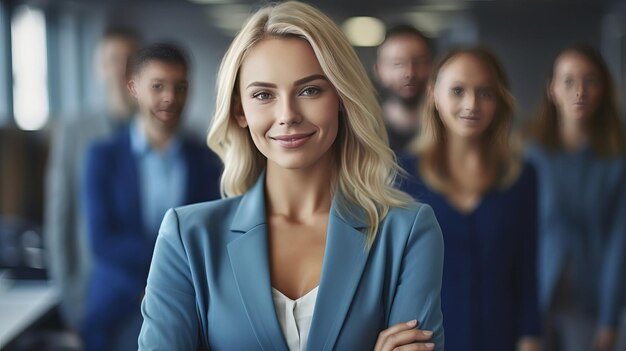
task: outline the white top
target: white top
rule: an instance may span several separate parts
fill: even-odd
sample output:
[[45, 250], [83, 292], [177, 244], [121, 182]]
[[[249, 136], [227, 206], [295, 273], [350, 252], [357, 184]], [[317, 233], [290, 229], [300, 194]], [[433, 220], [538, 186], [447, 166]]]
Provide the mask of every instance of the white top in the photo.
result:
[[276, 289], [272, 287], [272, 295], [277, 316], [287, 344], [290, 351], [304, 351], [307, 342], [315, 305], [317, 297], [318, 287], [316, 287], [297, 300], [292, 300], [284, 295]]

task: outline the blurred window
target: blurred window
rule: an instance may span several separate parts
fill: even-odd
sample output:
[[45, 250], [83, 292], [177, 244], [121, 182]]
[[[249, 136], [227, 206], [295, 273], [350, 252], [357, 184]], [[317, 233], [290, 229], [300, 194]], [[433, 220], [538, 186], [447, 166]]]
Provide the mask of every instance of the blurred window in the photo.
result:
[[13, 110], [16, 124], [23, 130], [37, 130], [43, 127], [48, 119], [49, 109], [47, 78], [47, 53], [45, 19], [42, 11], [25, 6], [21, 6], [15, 9], [11, 19], [11, 35], [13, 82]]
[[10, 65], [11, 63], [9, 42], [10, 36], [10, 25], [9, 16], [5, 2], [0, 1], [0, 54], [0, 80], [0, 126], [6, 124], [10, 119], [12, 113], [11, 102], [11, 82]]

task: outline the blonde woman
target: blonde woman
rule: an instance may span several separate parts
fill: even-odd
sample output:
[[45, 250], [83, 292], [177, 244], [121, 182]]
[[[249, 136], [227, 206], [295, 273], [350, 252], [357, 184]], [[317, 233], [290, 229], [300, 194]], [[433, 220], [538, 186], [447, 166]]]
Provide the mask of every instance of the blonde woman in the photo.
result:
[[553, 61], [539, 111], [531, 123], [528, 153], [538, 172], [540, 189], [539, 276], [540, 305], [545, 318], [547, 348], [551, 350], [591, 350], [608, 351], [615, 350], [619, 318], [626, 299], [626, 200], [626, 138], [616, 102], [616, 94], [609, 71], [600, 54], [592, 46], [581, 44], [562, 49]]
[[357, 56], [337, 26], [320, 11], [297, 1], [267, 6], [253, 15], [232, 43], [223, 60], [218, 75], [216, 111], [207, 141], [225, 162], [221, 185], [224, 199], [171, 210], [164, 219], [157, 242], [142, 308], [144, 322], [139, 341], [139, 350], [194, 350], [201, 347], [219, 350], [391, 350], [402, 345], [414, 350], [444, 350], [440, 294], [443, 254], [441, 231], [430, 207], [412, 202], [408, 195], [392, 188], [398, 167], [386, 139], [383, 119], [373, 89]]
[[537, 336], [540, 330], [535, 286], [536, 202], [536, 176], [532, 167], [522, 162], [509, 143], [509, 133], [513, 115], [513, 99], [509, 92], [504, 70], [493, 54], [479, 46], [453, 50], [440, 60], [431, 76], [426, 100], [421, 133], [415, 156], [403, 160], [404, 167], [413, 176], [402, 185], [405, 190], [431, 206], [440, 222], [446, 248], [442, 289], [442, 305], [447, 351], [466, 351], [537, 350], [539, 346]]

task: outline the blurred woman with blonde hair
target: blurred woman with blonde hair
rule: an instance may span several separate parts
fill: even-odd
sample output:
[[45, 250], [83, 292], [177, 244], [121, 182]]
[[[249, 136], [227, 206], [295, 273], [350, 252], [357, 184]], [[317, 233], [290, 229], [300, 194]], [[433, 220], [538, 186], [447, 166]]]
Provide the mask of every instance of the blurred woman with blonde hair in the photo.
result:
[[521, 161], [520, 154], [511, 145], [509, 134], [512, 122], [514, 105], [503, 67], [492, 53], [482, 47], [468, 47], [451, 50], [437, 64], [430, 79], [423, 116], [421, 133], [415, 145], [414, 156], [403, 159], [402, 163], [410, 176], [401, 185], [404, 190], [432, 207], [440, 223], [446, 247], [442, 288], [442, 306], [446, 336], [446, 351], [522, 350], [537, 350], [539, 346], [538, 334], [540, 330], [535, 285], [536, 201], [536, 182], [534, 169]]

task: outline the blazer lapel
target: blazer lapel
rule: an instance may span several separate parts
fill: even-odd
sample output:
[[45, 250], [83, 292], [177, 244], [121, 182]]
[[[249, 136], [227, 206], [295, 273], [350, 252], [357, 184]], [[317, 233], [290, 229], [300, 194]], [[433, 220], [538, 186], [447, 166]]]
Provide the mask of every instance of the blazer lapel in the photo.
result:
[[333, 201], [328, 227], [328, 233], [320, 284], [306, 350], [332, 350], [335, 344], [361, 278], [368, 256], [366, 249], [366, 234], [360, 230], [367, 227], [364, 212], [357, 212], [352, 215], [341, 216], [337, 210], [337, 201]]
[[269, 265], [266, 214], [265, 216], [264, 175], [262, 174], [253, 187], [243, 196], [233, 220], [231, 227], [232, 232], [242, 235], [228, 244], [228, 253], [240, 296], [244, 305], [246, 313], [260, 345], [263, 350], [288, 350], [284, 337], [277, 318], [273, 302]]

